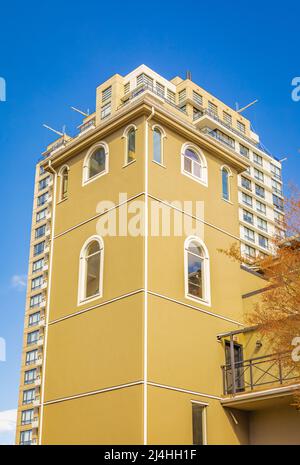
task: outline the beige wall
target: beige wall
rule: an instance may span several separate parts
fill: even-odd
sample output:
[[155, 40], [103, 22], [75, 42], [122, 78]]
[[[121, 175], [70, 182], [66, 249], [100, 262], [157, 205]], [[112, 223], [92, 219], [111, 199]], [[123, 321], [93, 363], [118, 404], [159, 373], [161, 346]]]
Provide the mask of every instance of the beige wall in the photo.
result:
[[45, 406], [44, 415], [44, 427], [42, 440], [43, 444], [86, 444], [138, 444], [142, 442], [142, 422], [143, 418], [142, 405], [142, 386], [134, 386], [123, 389], [117, 390], [52, 404]]
[[291, 406], [279, 407], [275, 408], [255, 411], [250, 413], [250, 444], [255, 445], [261, 445], [265, 444], [272, 445], [300, 445], [300, 412]]

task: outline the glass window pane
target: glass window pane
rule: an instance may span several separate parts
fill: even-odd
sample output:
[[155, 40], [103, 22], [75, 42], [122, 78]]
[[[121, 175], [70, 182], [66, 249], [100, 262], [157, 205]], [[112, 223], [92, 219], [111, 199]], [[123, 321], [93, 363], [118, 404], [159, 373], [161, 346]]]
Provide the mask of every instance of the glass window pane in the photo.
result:
[[222, 170], [222, 195], [225, 200], [229, 200], [229, 183], [228, 172], [224, 167]]
[[100, 282], [100, 252], [97, 253], [87, 258], [86, 269], [86, 297], [90, 297], [98, 294], [100, 290], [99, 284]]
[[161, 151], [161, 146], [162, 136], [160, 131], [156, 128], [155, 127], [153, 134], [153, 157], [156, 162], [160, 163], [162, 162]]
[[89, 179], [102, 172], [105, 170], [105, 164], [106, 158], [105, 151], [103, 147], [101, 147], [95, 151], [92, 155], [89, 160], [89, 175], [88, 177]]
[[135, 131], [136, 130], [132, 129], [128, 132], [127, 142], [128, 146], [127, 147], [127, 156], [128, 162], [132, 161], [136, 158], [135, 139]]
[[188, 159], [185, 155], [184, 160], [184, 170], [190, 173], [192, 173], [192, 161], [189, 157]]
[[204, 444], [203, 423], [203, 419], [204, 407], [200, 405], [194, 404], [192, 404], [192, 412], [193, 434], [193, 445], [202, 445]]
[[203, 285], [202, 281], [203, 271], [203, 260], [198, 256], [188, 253], [188, 290], [189, 294], [194, 295], [200, 298], [204, 297], [203, 296]]

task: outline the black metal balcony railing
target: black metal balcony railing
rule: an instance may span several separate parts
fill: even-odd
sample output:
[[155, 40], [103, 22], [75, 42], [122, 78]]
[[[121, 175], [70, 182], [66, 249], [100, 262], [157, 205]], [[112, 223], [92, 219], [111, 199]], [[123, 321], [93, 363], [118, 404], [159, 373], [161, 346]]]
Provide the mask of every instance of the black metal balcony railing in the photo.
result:
[[271, 354], [234, 363], [234, 368], [233, 370], [231, 364], [222, 365], [224, 395], [232, 394], [236, 392], [252, 391], [263, 386], [274, 385], [281, 385], [296, 379], [299, 379], [299, 375], [295, 370], [295, 368], [290, 366], [287, 362], [287, 358], [291, 356], [289, 352], [284, 354]]

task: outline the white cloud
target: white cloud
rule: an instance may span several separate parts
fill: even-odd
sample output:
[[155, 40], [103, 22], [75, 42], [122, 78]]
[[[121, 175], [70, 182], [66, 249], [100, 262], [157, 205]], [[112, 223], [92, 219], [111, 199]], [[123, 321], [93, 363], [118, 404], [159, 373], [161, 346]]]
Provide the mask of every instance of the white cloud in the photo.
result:
[[16, 426], [17, 415], [17, 411], [16, 409], [12, 409], [10, 410], [0, 411], [0, 433], [15, 432]]
[[18, 290], [22, 290], [26, 288], [27, 282], [27, 276], [25, 275], [19, 275], [15, 274], [17, 275], [13, 275], [11, 279], [11, 283], [12, 287]]

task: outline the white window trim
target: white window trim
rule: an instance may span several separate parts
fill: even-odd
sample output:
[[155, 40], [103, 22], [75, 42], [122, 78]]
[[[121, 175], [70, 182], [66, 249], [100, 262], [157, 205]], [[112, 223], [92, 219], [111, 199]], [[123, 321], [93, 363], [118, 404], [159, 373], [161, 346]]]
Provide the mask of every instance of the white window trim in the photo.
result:
[[[63, 178], [63, 172], [64, 172], [66, 168], [69, 176], [69, 170], [70, 170], [69, 166], [65, 164], [60, 169], [58, 173], [58, 177], [60, 178], [59, 187], [59, 201], [57, 202], [60, 202], [67, 199], [68, 197], [68, 193], [67, 195], [63, 200], [62, 196]], [[69, 183], [69, 178], [68, 181]]]
[[157, 129], [161, 134], [161, 162], [154, 160], [154, 146], [152, 149], [152, 161], [157, 164], [163, 167], [165, 167], [164, 162], [164, 139], [168, 138], [167, 137], [164, 129], [159, 125], [155, 124], [156, 125], [153, 125], [151, 129], [152, 129], [153, 134], [152, 141], [152, 146], [153, 144], [154, 130]]
[[[208, 250], [204, 243], [199, 237], [195, 236], [188, 236], [184, 243], [184, 280], [185, 294], [185, 298], [209, 307], [211, 306], [211, 295], [210, 274], [210, 260]], [[188, 292], [188, 253], [187, 249], [190, 242], [194, 241], [197, 242], [204, 252], [204, 289], [205, 297], [204, 299], [193, 296]]]
[[202, 425], [203, 437], [203, 445], [207, 445], [208, 444], [207, 439], [207, 407], [210, 405], [207, 403], [195, 400], [191, 400], [192, 405], [193, 404], [197, 404], [203, 407]]
[[[82, 176], [82, 186], [84, 186], [98, 179], [109, 172], [109, 148], [107, 143], [103, 141], [100, 141], [92, 146], [88, 151], [84, 159], [83, 165]], [[100, 147], [104, 148], [105, 154], [105, 168], [103, 171], [96, 175], [90, 178], [88, 178], [89, 168], [89, 159], [97, 148], [101, 148]]]
[[[128, 160], [127, 154], [128, 150], [128, 134], [131, 129], [134, 129], [136, 134], [137, 130], [137, 126], [134, 124], [130, 124], [130, 125], [126, 127], [123, 133], [122, 138], [126, 139], [125, 140], [124, 147], [125, 145], [124, 159], [124, 163], [123, 167], [127, 166], [135, 162], [136, 160], [136, 159], [129, 161]], [[136, 137], [135, 139], [135, 145], [136, 143]]]
[[[231, 169], [226, 165], [222, 165], [220, 169], [221, 173], [221, 191], [222, 195], [221, 196], [222, 200], [232, 204], [232, 183], [231, 179], [233, 176]], [[227, 199], [226, 200], [223, 196], [223, 186], [222, 181], [223, 183], [222, 177], [223, 169], [227, 170], [228, 174], [228, 184], [229, 198]]]
[[[181, 150], [181, 173], [206, 187], [208, 187], [208, 173], [206, 157], [204, 155], [201, 149], [198, 148], [198, 147], [191, 143], [186, 143], [182, 145]], [[194, 151], [199, 157], [202, 163], [202, 178], [199, 178], [188, 172], [184, 170], [184, 161], [185, 153], [186, 149], [190, 149]]]
[[[77, 306], [83, 305], [97, 299], [101, 298], [103, 295], [103, 280], [104, 258], [104, 244], [102, 238], [99, 236], [95, 235], [88, 238], [85, 242], [80, 252], [79, 263], [79, 271], [78, 292]], [[99, 291], [97, 294], [87, 298], [84, 297], [85, 293], [85, 283], [86, 265], [85, 258], [86, 250], [89, 244], [94, 241], [98, 241], [100, 248], [100, 274]]]

